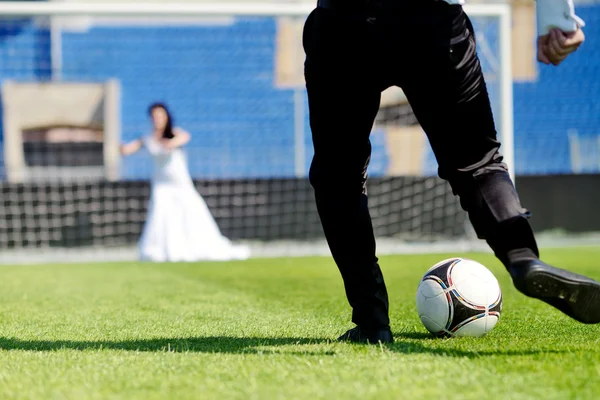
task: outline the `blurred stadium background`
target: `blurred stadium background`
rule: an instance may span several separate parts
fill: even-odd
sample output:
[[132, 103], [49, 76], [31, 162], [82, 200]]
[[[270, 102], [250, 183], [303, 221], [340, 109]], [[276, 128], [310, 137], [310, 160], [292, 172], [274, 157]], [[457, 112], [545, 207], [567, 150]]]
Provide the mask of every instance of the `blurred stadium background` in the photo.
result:
[[[154, 100], [168, 103], [177, 124], [193, 134], [187, 149], [190, 172], [224, 234], [233, 240], [252, 244], [255, 256], [327, 254], [307, 175], [312, 149], [302, 69], [301, 31], [304, 19], [288, 17], [151, 18], [61, 17], [5, 17], [0, 12], [0, 263], [82, 260], [136, 260], [135, 246], [144, 223], [152, 165], [147, 153], [123, 159], [118, 155], [118, 144], [148, 134], [150, 127], [146, 109]], [[535, 63], [535, 6], [533, 1], [512, 2], [512, 50], [514, 150], [516, 181], [524, 206], [533, 210], [532, 222], [544, 243], [599, 243], [600, 215], [600, 45], [600, 1], [576, 1], [576, 11], [587, 23], [585, 45], [557, 69]], [[400, 90], [387, 90], [372, 134], [373, 154], [370, 169], [369, 195], [381, 253], [427, 250], [488, 249], [473, 237], [463, 211], [445, 183], [437, 179], [435, 161], [424, 136]], [[497, 117], [501, 107], [498, 78], [501, 67], [498, 18], [474, 17], [480, 52]]]

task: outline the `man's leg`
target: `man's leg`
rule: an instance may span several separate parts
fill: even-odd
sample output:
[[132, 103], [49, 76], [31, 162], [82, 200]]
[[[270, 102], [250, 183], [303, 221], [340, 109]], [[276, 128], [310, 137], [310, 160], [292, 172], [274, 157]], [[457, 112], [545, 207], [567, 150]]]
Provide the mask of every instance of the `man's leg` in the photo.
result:
[[[454, 193], [459, 196], [462, 207], [466, 210], [479, 238], [485, 239], [511, 274], [516, 287], [524, 294], [543, 300], [581, 322], [590, 323], [600, 323], [600, 284], [588, 278], [549, 266], [538, 259], [539, 253], [532, 229], [528, 221], [529, 212], [522, 207], [499, 150], [500, 144], [497, 138], [488, 95], [476, 50], [475, 38], [471, 32], [465, 40], [452, 44], [449, 37], [446, 45], [426, 44], [416, 54], [417, 63], [412, 63], [401, 84], [421, 125], [427, 134], [439, 164], [439, 175], [450, 182]], [[465, 32], [473, 30], [464, 12], [454, 15], [454, 26], [465, 26]]]
[[353, 341], [388, 342], [392, 341], [389, 324], [387, 291], [375, 252], [375, 240], [368, 207], [365, 185], [367, 168], [371, 151], [369, 139], [374, 119], [378, 111], [381, 91], [376, 82], [371, 64], [375, 61], [370, 56], [370, 28], [364, 18], [338, 14], [329, 10], [317, 9], [308, 19], [304, 32], [304, 45], [306, 54], [305, 73], [314, 150], [314, 156], [310, 170], [310, 182], [314, 189], [316, 203], [326, 238], [334, 259], [342, 275], [347, 298], [352, 308], [352, 321], [358, 326], [339, 339]]

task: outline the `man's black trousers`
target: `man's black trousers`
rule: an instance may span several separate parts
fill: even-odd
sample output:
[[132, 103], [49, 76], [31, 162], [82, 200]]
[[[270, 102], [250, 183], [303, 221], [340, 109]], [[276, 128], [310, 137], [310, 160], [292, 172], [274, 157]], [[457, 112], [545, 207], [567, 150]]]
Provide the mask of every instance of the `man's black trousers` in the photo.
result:
[[[394, 85], [402, 88], [431, 145], [439, 166], [439, 176], [448, 181], [470, 218], [478, 237], [487, 241], [499, 259], [507, 266], [517, 259], [538, 257], [538, 249], [528, 221], [529, 213], [521, 205], [501, 156], [488, 95], [477, 54], [471, 23], [460, 6], [432, 0], [417, 0], [413, 6], [409, 0], [397, 1], [403, 6], [377, 11], [350, 9], [343, 10], [317, 7], [309, 16], [304, 26], [305, 75], [314, 148], [314, 156], [309, 175], [325, 235], [334, 259], [342, 275], [348, 300], [353, 310], [353, 322], [368, 330], [389, 327], [387, 291], [375, 251], [375, 241], [367, 204], [366, 181], [371, 149], [369, 137], [380, 103], [381, 91]], [[329, 0], [329, 3], [343, 2], [347, 5], [354, 0]]]

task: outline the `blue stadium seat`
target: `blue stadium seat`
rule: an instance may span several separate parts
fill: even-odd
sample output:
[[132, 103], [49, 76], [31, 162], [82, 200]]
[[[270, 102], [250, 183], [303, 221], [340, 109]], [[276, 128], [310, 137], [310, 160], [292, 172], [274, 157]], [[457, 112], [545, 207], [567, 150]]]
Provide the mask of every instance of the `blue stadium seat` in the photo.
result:
[[[122, 84], [122, 125], [124, 141], [148, 133], [150, 127], [145, 108], [153, 101], [166, 101], [171, 107], [178, 124], [192, 133], [189, 163], [193, 176], [206, 178], [273, 177], [294, 177], [294, 94], [292, 90], [275, 88], [275, 47], [276, 23], [273, 19], [250, 18], [237, 20], [232, 25], [147, 27], [97, 26], [87, 31], [64, 31], [62, 35], [62, 79], [101, 81], [116, 77]], [[578, 14], [588, 22], [585, 45], [558, 68], [540, 65], [538, 81], [514, 84], [514, 118], [517, 174], [571, 173], [568, 132], [574, 128], [583, 136], [600, 134], [600, 33], [600, 6], [578, 6]], [[0, 75], [1, 79], [46, 80], [51, 77], [50, 33], [46, 30], [26, 19], [0, 23]], [[385, 136], [380, 132], [373, 132], [373, 157], [370, 172], [372, 176], [384, 174], [388, 163]], [[124, 160], [123, 174], [126, 179], [146, 179], [152, 169], [147, 155], [141, 154]], [[493, 53], [499, 43], [496, 24], [476, 24], [476, 31]], [[305, 170], [308, 170], [312, 152], [308, 115], [304, 116], [304, 142], [306, 146]], [[434, 157], [428, 149], [424, 168], [427, 174], [437, 174]], [[497, 82], [491, 73], [489, 84], [491, 98], [498, 98]], [[494, 72], [494, 62], [483, 57], [484, 70]]]

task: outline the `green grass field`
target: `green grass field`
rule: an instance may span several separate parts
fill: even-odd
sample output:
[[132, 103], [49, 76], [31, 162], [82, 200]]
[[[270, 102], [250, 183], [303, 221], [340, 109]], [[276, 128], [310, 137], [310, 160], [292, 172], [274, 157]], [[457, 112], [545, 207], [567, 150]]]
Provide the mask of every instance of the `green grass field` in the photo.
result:
[[[422, 274], [432, 264], [450, 255], [425, 255], [382, 257], [381, 261], [390, 294], [392, 326], [396, 341], [394, 345], [374, 346], [337, 343], [333, 339], [352, 326], [340, 276], [331, 258], [283, 259], [225, 263], [179, 264], [116, 264], [0, 267], [0, 399], [213, 399], [355, 399], [591, 399], [600, 397], [600, 326], [579, 325], [543, 303], [521, 296], [512, 286], [508, 275], [491, 254], [468, 255], [490, 267], [501, 282], [504, 295], [504, 312], [496, 329], [483, 338], [432, 339], [418, 320], [415, 309], [415, 289]], [[600, 279], [600, 248], [543, 251], [545, 261]]]

